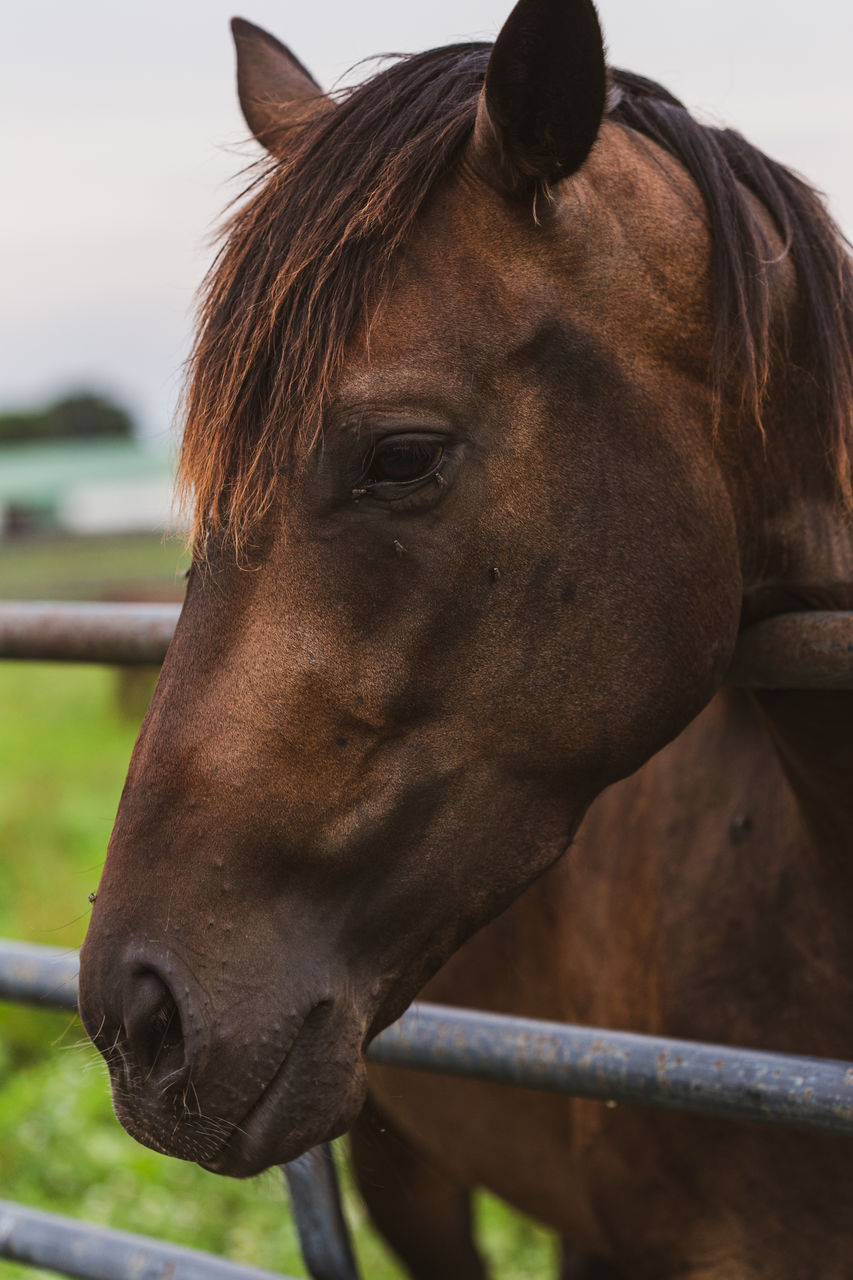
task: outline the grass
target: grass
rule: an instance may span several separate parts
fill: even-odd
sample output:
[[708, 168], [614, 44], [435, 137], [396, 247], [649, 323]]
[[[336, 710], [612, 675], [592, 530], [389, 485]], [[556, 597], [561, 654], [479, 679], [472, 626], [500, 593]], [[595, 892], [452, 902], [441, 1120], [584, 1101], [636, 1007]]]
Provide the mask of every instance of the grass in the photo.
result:
[[[75, 1018], [0, 1005], [0, 1197], [216, 1252], [246, 1263], [295, 1276], [305, 1276], [278, 1172], [244, 1183], [231, 1182], [141, 1148], [122, 1131], [112, 1115], [105, 1073]], [[144, 697], [130, 718], [114, 670], [93, 667], [0, 663], [0, 936], [75, 948], [83, 938], [90, 908], [86, 897], [96, 887]], [[177, 549], [150, 540], [122, 539], [115, 546], [73, 545], [53, 555], [45, 544], [18, 544], [21, 561], [0, 543], [0, 596], [103, 595], [106, 570], [111, 583], [125, 573], [142, 596], [175, 579]], [[476, 1205], [478, 1229], [498, 1280], [528, 1280], [556, 1273], [552, 1237], [483, 1194]], [[344, 1171], [347, 1215], [353, 1228], [365, 1280], [401, 1280], [403, 1274], [366, 1223], [364, 1211]], [[0, 1277], [19, 1280], [39, 1274], [14, 1264], [0, 1263]]]
[[127, 535], [119, 537], [41, 537], [29, 539], [0, 540], [0, 598], [35, 599], [124, 599], [162, 597], [180, 599], [183, 586], [182, 576], [190, 560], [181, 541], [156, 535]]

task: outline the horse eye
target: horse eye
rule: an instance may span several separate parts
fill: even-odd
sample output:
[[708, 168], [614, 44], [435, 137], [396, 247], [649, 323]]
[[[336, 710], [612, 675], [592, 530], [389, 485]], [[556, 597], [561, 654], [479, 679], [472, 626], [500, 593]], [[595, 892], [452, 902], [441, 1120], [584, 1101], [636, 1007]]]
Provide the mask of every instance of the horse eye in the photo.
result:
[[367, 463], [365, 478], [371, 484], [391, 483], [404, 484], [427, 478], [434, 473], [443, 457], [444, 446], [438, 441], [414, 437], [402, 438], [393, 438], [377, 443]]

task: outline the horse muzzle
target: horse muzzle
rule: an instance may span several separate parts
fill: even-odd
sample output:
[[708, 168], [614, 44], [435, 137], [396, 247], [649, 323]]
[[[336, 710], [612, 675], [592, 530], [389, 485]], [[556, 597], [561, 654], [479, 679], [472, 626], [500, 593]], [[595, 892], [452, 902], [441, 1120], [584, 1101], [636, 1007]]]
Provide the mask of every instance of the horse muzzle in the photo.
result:
[[297, 1157], [310, 1147], [339, 1135], [352, 1125], [362, 1105], [366, 1088], [362, 1046], [365, 1032], [363, 1021], [326, 991], [282, 997], [283, 983], [238, 994], [199, 985], [187, 967], [175, 960], [132, 954], [119, 966], [102, 965], [84, 952], [81, 963], [80, 1012], [84, 1027], [108, 1064], [116, 1114], [125, 1129], [138, 1141], [162, 1153], [198, 1163], [211, 1171], [235, 1177], [248, 1177]]

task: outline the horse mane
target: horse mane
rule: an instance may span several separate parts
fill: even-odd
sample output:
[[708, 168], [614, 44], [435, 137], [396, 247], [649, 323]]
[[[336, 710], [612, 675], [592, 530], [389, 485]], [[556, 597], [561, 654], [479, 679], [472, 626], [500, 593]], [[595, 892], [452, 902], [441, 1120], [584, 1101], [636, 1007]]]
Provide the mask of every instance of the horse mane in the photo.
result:
[[[402, 245], [435, 185], [454, 166], [471, 133], [491, 45], [466, 43], [406, 56], [337, 96], [335, 110], [317, 111], [293, 126], [285, 159], [262, 162], [240, 205], [225, 226], [225, 239], [204, 285], [184, 398], [184, 429], [178, 491], [195, 505], [194, 540], [199, 547], [209, 534], [230, 534], [238, 544], [273, 501], [276, 477], [318, 438], [324, 405], [343, 363], [347, 341], [387, 286]], [[713, 239], [717, 326], [711, 375], [719, 403], [737, 378], [745, 403], [758, 425], [773, 358], [769, 281], [772, 256], [748, 192], [757, 197], [774, 219], [797, 269], [803, 327], [812, 345], [812, 368], [827, 447], [844, 500], [852, 505], [849, 448], [853, 411], [853, 274], [846, 244], [816, 192], [786, 168], [770, 160], [736, 133], [700, 124], [662, 87], [633, 74], [613, 71], [610, 118], [658, 143], [685, 166], [707, 202]]]
[[[794, 172], [768, 157], [736, 131], [702, 125], [663, 87], [631, 72], [613, 71], [614, 94], [611, 118], [657, 143], [682, 163], [699, 189], [709, 213], [713, 247], [713, 268], [717, 321], [711, 373], [717, 405], [739, 384], [742, 404], [762, 431], [762, 411], [774, 358], [769, 272], [781, 258], [790, 255], [797, 274], [801, 324], [808, 343], [819, 421], [841, 499], [848, 511], [853, 509], [850, 448], [853, 435], [853, 272], [848, 243], [828, 212], [821, 194]], [[781, 252], [772, 249], [750, 194], [769, 212], [784, 243]]]

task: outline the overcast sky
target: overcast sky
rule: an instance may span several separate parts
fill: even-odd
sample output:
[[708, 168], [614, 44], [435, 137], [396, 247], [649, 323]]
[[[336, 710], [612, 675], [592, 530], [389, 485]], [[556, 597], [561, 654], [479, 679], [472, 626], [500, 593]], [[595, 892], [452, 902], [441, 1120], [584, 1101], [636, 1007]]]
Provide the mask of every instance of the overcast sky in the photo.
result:
[[[221, 209], [236, 188], [227, 181], [253, 153], [236, 104], [228, 19], [235, 9], [227, 0], [146, 0], [132, 4], [106, 0], [3, 0], [0, 54], [0, 182], [0, 407], [34, 404], [74, 386], [94, 385], [122, 397], [151, 434], [167, 432], [189, 337], [193, 293], [210, 258], [209, 237]], [[659, 79], [707, 118], [736, 126], [776, 157], [802, 171], [824, 191], [848, 235], [853, 231], [853, 86], [849, 63], [853, 37], [853, 6], [848, 0], [599, 0], [612, 62]], [[383, 51], [411, 51], [466, 38], [493, 38], [510, 7], [510, 0], [393, 0], [246, 1], [241, 13], [283, 38], [323, 84], [331, 84], [358, 60]]]

